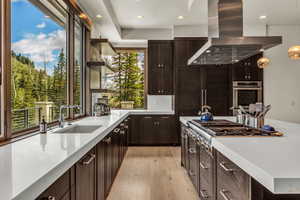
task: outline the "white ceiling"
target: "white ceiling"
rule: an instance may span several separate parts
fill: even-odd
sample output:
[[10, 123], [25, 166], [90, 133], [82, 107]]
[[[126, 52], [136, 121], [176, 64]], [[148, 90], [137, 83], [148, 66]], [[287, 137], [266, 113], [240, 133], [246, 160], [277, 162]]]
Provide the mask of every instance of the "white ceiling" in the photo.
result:
[[[207, 24], [207, 8], [207, 0], [194, 0], [193, 5], [190, 10], [188, 4], [189, 0], [111, 0], [112, 4], [121, 27], [132, 28], [172, 28], [173, 25], [186, 25]], [[176, 19], [178, 16], [182, 16], [185, 18], [182, 20]], [[138, 19], [137, 16], [143, 16], [143, 19]]]
[[[124, 43], [128, 45], [132, 39], [134, 45], [138, 45], [138, 43], [145, 44], [148, 36], [154, 35], [151, 39], [158, 33], [169, 31], [168, 35], [173, 34], [176, 26], [187, 27], [192, 27], [199, 26], [206, 27], [207, 23], [207, 0], [78, 0], [79, 3], [90, 16], [94, 22], [95, 29], [104, 37], [108, 38], [115, 43]], [[277, 24], [300, 24], [300, 0], [244, 0], [244, 23], [250, 25]], [[258, 19], [260, 15], [266, 15], [268, 19], [264, 20]], [[130, 40], [123, 36], [127, 34], [130, 29]], [[101, 14], [104, 18], [98, 19], [94, 16]], [[184, 16], [183, 20], [176, 19], [180, 15]], [[190, 10], [188, 4], [194, 2]], [[141, 20], [136, 17], [140, 15], [144, 17]], [[192, 28], [190, 32], [196, 30]], [[161, 38], [161, 35], [156, 36]], [[137, 40], [134, 40], [135, 35]]]

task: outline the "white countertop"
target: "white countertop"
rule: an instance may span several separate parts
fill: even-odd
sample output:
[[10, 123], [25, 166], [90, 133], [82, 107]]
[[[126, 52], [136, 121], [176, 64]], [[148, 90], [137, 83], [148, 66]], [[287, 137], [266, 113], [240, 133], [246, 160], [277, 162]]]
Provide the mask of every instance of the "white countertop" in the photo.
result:
[[170, 115], [174, 114], [174, 111], [148, 110], [113, 110], [111, 115], [100, 117], [89, 117], [73, 123], [73, 124], [84, 125], [103, 125], [91, 134], [56, 134], [52, 133], [44, 134], [38, 134], [10, 144], [0, 147], [0, 188], [1, 200], [31, 200], [36, 198], [42, 192], [46, 189], [71, 167], [84, 155], [130, 114], [165, 115], [163, 114]]
[[[217, 137], [213, 138], [212, 143], [213, 147], [223, 154], [268, 189], [275, 194], [300, 194], [300, 158], [299, 154], [300, 150], [300, 124], [286, 122], [275, 120], [267, 119], [266, 124], [272, 125], [277, 130], [284, 133], [284, 137], [255, 137], [251, 138], [247, 137]], [[185, 124], [188, 120], [198, 118], [196, 117], [181, 117], [180, 121]], [[215, 119], [221, 119], [236, 120], [233, 117], [218, 117]]]

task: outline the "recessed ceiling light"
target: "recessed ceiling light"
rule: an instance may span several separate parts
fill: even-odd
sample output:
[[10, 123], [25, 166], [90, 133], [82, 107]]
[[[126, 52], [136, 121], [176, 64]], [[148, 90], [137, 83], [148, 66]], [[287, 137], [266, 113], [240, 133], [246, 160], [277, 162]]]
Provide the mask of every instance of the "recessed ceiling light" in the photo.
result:
[[46, 18], [50, 18], [51, 17], [47, 15], [43, 16]]
[[145, 17], [141, 15], [140, 15], [136, 17], [139, 19], [141, 19]]
[[98, 18], [102, 18], [102, 15], [99, 14], [95, 16]]
[[267, 18], [267, 16], [266, 15], [262, 15], [258, 18], [262, 20]]
[[207, 50], [206, 53], [210, 53], [211, 51], [212, 50]]
[[184, 19], [184, 16], [181, 16], [181, 15], [176, 18], [180, 20]]

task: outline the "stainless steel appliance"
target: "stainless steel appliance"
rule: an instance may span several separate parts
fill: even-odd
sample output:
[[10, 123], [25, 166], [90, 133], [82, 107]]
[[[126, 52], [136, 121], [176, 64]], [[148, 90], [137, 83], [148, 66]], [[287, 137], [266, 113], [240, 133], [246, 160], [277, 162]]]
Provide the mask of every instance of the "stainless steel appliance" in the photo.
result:
[[262, 103], [263, 101], [263, 92], [262, 81], [234, 81], [233, 84], [233, 114], [237, 116], [238, 112], [239, 106], [243, 106], [248, 111], [250, 103], [251, 104]]
[[109, 97], [105, 96], [101, 98], [99, 98], [97, 99], [97, 103], [96, 101], [93, 106], [93, 110], [94, 116], [98, 116], [109, 115], [111, 113], [111, 109], [109, 105], [108, 104], [108, 98]]
[[258, 36], [252, 37], [244, 36], [243, 29], [243, 0], [208, 0], [208, 42], [195, 53], [188, 61], [188, 65], [203, 65], [226, 64], [231, 64], [243, 60], [282, 43], [282, 36]]
[[187, 123], [191, 132], [198, 137], [201, 141], [207, 148], [211, 148], [211, 142], [213, 137], [233, 137], [237, 136], [239, 137], [244, 136], [251, 137], [282, 136], [282, 134], [275, 131], [267, 131], [247, 126], [237, 123], [226, 120], [216, 120], [205, 122], [206, 121], [196, 120], [192, 120]]

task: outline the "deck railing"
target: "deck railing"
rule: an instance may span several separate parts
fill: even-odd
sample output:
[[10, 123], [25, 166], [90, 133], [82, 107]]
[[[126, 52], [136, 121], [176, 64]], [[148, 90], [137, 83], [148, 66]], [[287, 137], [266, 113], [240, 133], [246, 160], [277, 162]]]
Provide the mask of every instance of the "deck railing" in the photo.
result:
[[47, 118], [47, 122], [52, 122], [58, 119], [59, 111], [58, 107], [52, 106], [54, 107], [49, 107], [49, 110], [45, 111], [48, 113], [42, 113], [42, 107], [36, 107], [20, 109], [16, 109], [12, 111], [12, 131], [14, 132], [34, 127], [38, 125], [41, 122], [43, 114]]

